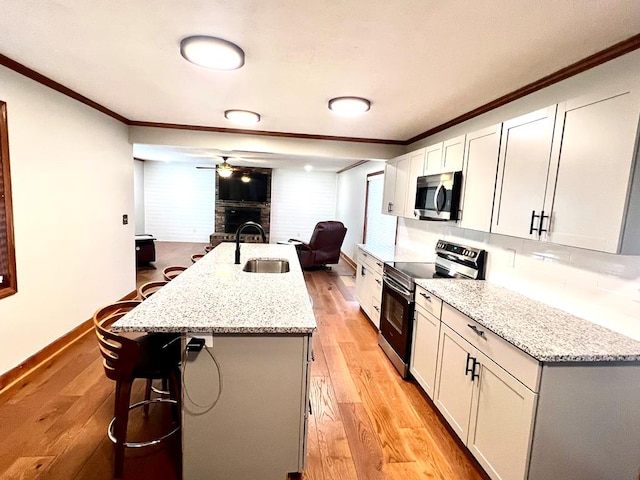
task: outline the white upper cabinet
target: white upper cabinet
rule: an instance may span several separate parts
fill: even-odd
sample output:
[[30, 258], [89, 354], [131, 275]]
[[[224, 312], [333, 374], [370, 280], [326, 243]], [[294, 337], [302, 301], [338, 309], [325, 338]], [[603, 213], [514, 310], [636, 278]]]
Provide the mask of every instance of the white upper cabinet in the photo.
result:
[[428, 175], [462, 170], [464, 154], [465, 140], [465, 134], [430, 146], [425, 148], [425, 164], [424, 174]]
[[465, 147], [465, 135], [462, 135], [443, 142], [442, 171], [447, 172], [458, 171], [462, 171]]
[[385, 181], [384, 185], [382, 213], [398, 216], [404, 215], [407, 191], [409, 170], [409, 155], [405, 154], [394, 159], [387, 161], [385, 168]]
[[501, 124], [492, 126], [467, 134], [464, 149], [463, 185], [462, 189], [460, 227], [488, 232], [490, 231], [495, 189], [500, 144]]
[[395, 188], [397, 164], [397, 160], [393, 159], [386, 162], [384, 173], [383, 201], [382, 206], [382, 214], [393, 214], [393, 206], [395, 199]]
[[401, 215], [408, 218], [416, 218], [414, 213], [415, 205], [417, 178], [423, 175], [425, 163], [425, 148], [408, 153], [409, 161], [408, 180], [404, 214]]
[[[618, 89], [568, 101], [559, 105], [553, 152], [545, 205], [550, 205], [550, 219], [546, 239], [554, 243], [612, 253], [640, 253], [637, 215], [628, 215], [628, 202], [634, 202], [638, 209], [638, 195], [631, 186], [640, 111], [640, 96], [638, 91]], [[633, 236], [633, 222], [635, 222], [635, 240]]]
[[491, 232], [524, 238], [538, 238], [546, 223], [548, 213], [544, 213], [544, 204], [554, 128], [556, 105], [504, 122], [503, 123], [497, 181]]
[[440, 172], [442, 167], [442, 158], [443, 144], [441, 141], [440, 143], [426, 147], [425, 151], [424, 174], [426, 175]]

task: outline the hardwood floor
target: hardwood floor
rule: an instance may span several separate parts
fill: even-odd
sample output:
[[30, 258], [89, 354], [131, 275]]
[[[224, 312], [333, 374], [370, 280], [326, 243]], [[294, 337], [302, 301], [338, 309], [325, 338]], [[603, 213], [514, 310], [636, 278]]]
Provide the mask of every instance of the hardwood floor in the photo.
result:
[[[360, 310], [354, 298], [354, 281], [352, 268], [342, 263], [327, 271], [305, 272], [305, 278], [318, 323], [318, 329], [313, 338], [315, 361], [312, 367], [311, 396], [313, 414], [310, 418], [307, 467], [301, 478], [309, 480], [357, 480], [394, 479], [472, 480], [488, 478], [449, 432], [433, 407], [414, 382], [401, 380], [377, 345], [375, 330]], [[94, 335], [88, 334], [53, 360], [41, 371], [0, 397], [0, 479], [54, 479], [99, 480], [112, 478], [112, 445], [104, 433], [112, 415], [114, 384], [105, 377]], [[180, 441], [176, 438], [162, 446], [126, 451], [125, 479], [147, 479], [176, 480], [180, 478]], [[191, 265], [190, 254], [202, 252], [203, 244], [157, 243], [157, 269], [138, 270], [138, 283], [162, 278], [164, 265]], [[150, 418], [164, 421], [170, 417], [170, 412], [151, 412]], [[142, 421], [136, 417], [129, 432], [133, 435], [142, 427]], [[143, 385], [141, 381], [134, 395], [141, 399]]]

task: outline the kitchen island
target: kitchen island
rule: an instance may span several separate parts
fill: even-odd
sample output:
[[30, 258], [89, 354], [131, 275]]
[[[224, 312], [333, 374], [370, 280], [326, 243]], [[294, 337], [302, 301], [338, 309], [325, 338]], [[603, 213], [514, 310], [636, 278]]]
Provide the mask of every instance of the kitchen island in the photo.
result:
[[[183, 480], [192, 480], [204, 478], [284, 480], [288, 472], [302, 472], [305, 462], [310, 363], [312, 358], [311, 335], [317, 326], [295, 249], [292, 245], [241, 244], [241, 264], [234, 265], [235, 243], [222, 243], [113, 326], [121, 331], [174, 332], [183, 333], [183, 412], [182, 416]], [[246, 261], [255, 258], [275, 258], [287, 260], [290, 271], [283, 273], [259, 273], [242, 271]], [[202, 351], [186, 352], [185, 346], [191, 337], [203, 338], [206, 343]]]

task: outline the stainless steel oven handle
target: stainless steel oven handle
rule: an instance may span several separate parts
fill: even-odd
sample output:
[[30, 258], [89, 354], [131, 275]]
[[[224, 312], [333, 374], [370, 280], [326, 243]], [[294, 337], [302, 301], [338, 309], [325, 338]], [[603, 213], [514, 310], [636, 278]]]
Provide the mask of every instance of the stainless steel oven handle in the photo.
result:
[[391, 278], [387, 276], [384, 276], [383, 279], [384, 286], [388, 287], [392, 290], [401, 295], [407, 302], [411, 302], [413, 297], [412, 292], [406, 289]]

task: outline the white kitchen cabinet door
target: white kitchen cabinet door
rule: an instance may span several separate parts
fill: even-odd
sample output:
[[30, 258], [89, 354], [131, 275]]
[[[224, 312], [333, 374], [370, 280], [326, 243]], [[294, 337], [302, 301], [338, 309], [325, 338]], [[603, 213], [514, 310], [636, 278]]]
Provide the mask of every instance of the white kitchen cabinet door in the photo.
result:
[[464, 443], [466, 443], [468, 434], [473, 387], [471, 374], [467, 370], [467, 366], [472, 364], [469, 358], [470, 353], [475, 350], [472, 346], [445, 324], [441, 324], [439, 348], [438, 353], [438, 367], [434, 403], [452, 428]]
[[423, 175], [425, 162], [425, 148], [408, 153], [409, 163], [407, 185], [407, 193], [405, 203], [404, 217], [411, 218], [416, 218], [414, 213], [417, 181], [418, 177]]
[[440, 327], [441, 321], [430, 314], [416, 309], [414, 317], [412, 347], [411, 352], [410, 371], [414, 377], [430, 398], [434, 399], [434, 390]]
[[438, 143], [430, 146], [425, 147], [424, 175], [428, 175], [433, 174], [440, 173], [442, 168], [442, 162], [443, 142]]
[[370, 306], [371, 306], [370, 298], [371, 294], [370, 290], [370, 283], [369, 278], [372, 276], [371, 273], [364, 264], [359, 263], [357, 266], [356, 279], [356, 297], [363, 311], [371, 318]]
[[443, 142], [442, 163], [442, 172], [449, 172], [458, 171], [462, 170], [464, 157], [465, 145], [465, 135], [462, 135]]
[[470, 133], [466, 135], [463, 175], [463, 188], [461, 202], [461, 215], [460, 224], [462, 228], [490, 232], [496, 182], [501, 130], [501, 123]]
[[557, 178], [550, 176], [549, 196], [553, 195], [549, 232], [546, 237], [550, 242], [612, 253], [618, 253], [622, 239], [630, 181], [633, 164], [640, 109], [640, 96], [638, 92], [626, 89], [592, 95], [560, 103], [554, 146], [553, 165], [557, 165]]
[[409, 175], [410, 160], [409, 155], [404, 155], [397, 160], [396, 169], [395, 190], [392, 213], [397, 216], [402, 216], [405, 214], [405, 210]]
[[492, 479], [509, 480], [526, 480], [537, 395], [480, 352], [476, 352], [476, 359], [479, 364], [477, 368], [480, 376], [475, 379], [469, 435], [467, 443], [468, 448]]
[[545, 192], [549, 167], [556, 109], [555, 105], [508, 121], [503, 123], [496, 195], [494, 202], [493, 217], [491, 232], [523, 238], [537, 239], [540, 218], [533, 218], [534, 214], [540, 215], [544, 207]]
[[405, 212], [405, 208], [410, 164], [409, 154], [406, 154], [388, 161], [385, 167], [385, 179], [383, 197], [383, 204], [382, 213], [398, 216], [403, 216]]
[[384, 174], [383, 200], [382, 205], [382, 213], [393, 215], [393, 205], [395, 198], [396, 172], [397, 166], [397, 161], [394, 159], [386, 162]]

